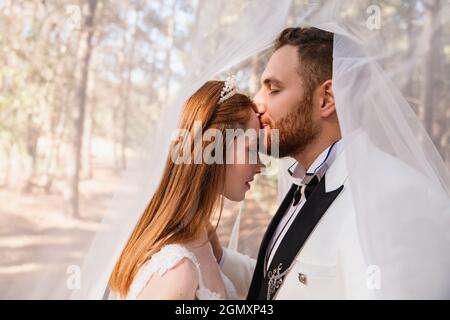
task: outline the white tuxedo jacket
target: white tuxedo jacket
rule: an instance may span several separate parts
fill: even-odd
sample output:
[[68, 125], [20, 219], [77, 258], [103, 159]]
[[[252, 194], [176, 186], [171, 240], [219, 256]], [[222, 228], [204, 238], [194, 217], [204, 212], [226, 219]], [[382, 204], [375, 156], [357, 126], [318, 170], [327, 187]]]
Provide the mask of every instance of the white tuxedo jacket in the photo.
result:
[[[374, 299], [376, 287], [371, 284], [370, 275], [371, 269], [365, 264], [358, 234], [352, 195], [348, 181], [348, 172], [346, 166], [345, 147], [326, 172], [326, 191], [335, 190], [343, 185], [343, 189], [322, 217], [295, 258], [288, 273], [273, 299]], [[226, 251], [222, 265], [222, 270], [233, 282], [240, 297], [245, 298], [248, 292], [256, 262], [257, 261], [235, 251], [224, 249]]]

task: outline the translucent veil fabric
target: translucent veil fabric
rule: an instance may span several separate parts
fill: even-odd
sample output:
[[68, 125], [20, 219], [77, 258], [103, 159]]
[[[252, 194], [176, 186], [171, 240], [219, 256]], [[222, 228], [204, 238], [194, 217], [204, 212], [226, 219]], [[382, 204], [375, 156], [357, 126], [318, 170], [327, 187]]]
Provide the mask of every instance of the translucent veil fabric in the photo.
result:
[[[430, 22], [425, 14], [420, 21], [410, 21], [415, 27], [414, 38], [409, 34], [410, 30], [397, 28], [396, 33], [380, 32], [376, 29], [386, 28], [397, 21], [383, 22], [381, 14], [378, 28], [373, 28], [371, 18], [367, 13], [381, 13], [382, 6], [346, 1], [327, 1], [301, 22], [334, 33], [333, 62], [333, 88], [342, 136], [348, 183], [352, 196], [359, 236], [367, 268], [367, 285], [379, 299], [415, 299], [450, 298], [450, 174], [436, 148], [407, 99], [409, 82], [413, 77], [416, 82], [415, 89], [422, 97], [439, 96], [440, 90], [449, 91], [442, 81], [447, 78], [444, 70], [433, 69], [433, 77], [427, 77], [427, 57], [439, 50], [434, 36], [449, 26], [449, 3], [439, 2], [440, 10]], [[280, 191], [286, 191], [290, 183], [286, 171], [280, 171]], [[434, 107], [425, 98], [422, 102], [422, 114], [432, 112], [426, 108]], [[399, 39], [405, 40], [406, 36], [410, 45], [392, 45]], [[286, 169], [293, 161], [286, 158], [283, 163]], [[359, 9], [359, 13], [352, 15], [347, 14]]]
[[[109, 276], [122, 249], [158, 184], [168, 152], [172, 132], [176, 127], [183, 103], [188, 97], [206, 81], [219, 78], [219, 74], [225, 72], [230, 68], [268, 47], [285, 24], [290, 1], [279, 1], [275, 9], [272, 1], [204, 1], [198, 17], [197, 29], [192, 38], [191, 53], [189, 68], [177, 94], [178, 99], [167, 107], [156, 131], [151, 132], [142, 147], [139, 156], [127, 171], [123, 181], [119, 184], [120, 190], [115, 194], [111, 208], [101, 224], [102, 229], [96, 236], [81, 268], [81, 286], [79, 290], [64, 291], [63, 296], [75, 299], [99, 299], [103, 297]], [[227, 14], [227, 6], [239, 7], [239, 14], [231, 17]], [[227, 18], [226, 26], [222, 21]]]
[[[367, 265], [368, 286], [372, 286], [376, 296], [385, 299], [415, 299], [450, 298], [450, 206], [450, 176], [448, 170], [424, 128], [408, 103], [402, 91], [402, 81], [414, 76], [419, 68], [420, 84], [417, 88], [423, 95], [431, 88], [438, 88], [440, 79], [446, 79], [441, 70], [432, 78], [424, 76], [430, 66], [424, 63], [428, 54], [438, 50], [431, 41], [433, 34], [441, 31], [448, 22], [448, 4], [442, 3], [442, 10], [434, 19], [430, 30], [423, 26], [419, 30], [407, 58], [399, 61], [403, 53], [400, 49], [390, 49], [388, 45], [390, 38], [378, 36], [376, 32], [366, 32], [367, 35], [344, 32], [335, 36], [333, 64], [333, 87], [336, 97], [337, 110], [343, 136], [349, 183], [352, 193], [359, 235]], [[430, 101], [421, 101], [425, 105], [430, 105]], [[375, 283], [371, 282], [371, 277], [376, 277]], [[434, 96], [440, 92], [435, 89]]]
[[[448, 3], [440, 2], [441, 10], [430, 22], [424, 18], [418, 24], [414, 39], [409, 38], [409, 48], [405, 49], [391, 44], [407, 36], [408, 29], [398, 30], [396, 34], [382, 33], [370, 28], [366, 13], [362, 11], [351, 19], [346, 19], [344, 14], [353, 3], [346, 1], [327, 3], [329, 10], [324, 10], [310, 20], [310, 24], [335, 33], [333, 53], [333, 89], [335, 94], [337, 111], [343, 138], [349, 187], [351, 191], [359, 236], [367, 268], [367, 286], [374, 291], [376, 297], [384, 299], [417, 299], [450, 298], [450, 199], [450, 176], [448, 170], [424, 128], [406, 99], [405, 81], [419, 74], [417, 90], [424, 95], [434, 88], [439, 88], [441, 79], [447, 78], [442, 70], [434, 70], [434, 77], [426, 77], [429, 66], [425, 64], [427, 56], [439, 50], [433, 36], [448, 25]], [[431, 102], [425, 99], [422, 103], [426, 113]], [[438, 95], [440, 90], [434, 90], [431, 95]], [[389, 28], [386, 23], [379, 28]]]
[[[81, 285], [74, 291], [69, 285], [66, 269], [27, 287], [32, 289], [24, 291], [22, 298], [102, 299], [113, 267], [132, 231], [158, 184], [168, 152], [172, 132], [176, 127], [183, 102], [205, 81], [215, 78], [255, 54], [269, 47], [281, 30], [289, 25], [310, 25], [335, 33], [333, 72], [333, 86], [345, 149], [346, 162], [360, 237], [367, 266], [375, 266], [379, 270], [381, 285], [375, 290], [379, 298], [417, 298], [450, 297], [450, 232], [450, 179], [448, 171], [432, 142], [402, 93], [402, 81], [420, 67], [424, 56], [421, 33], [415, 39], [417, 46], [409, 57], [398, 64], [398, 51], [387, 45], [392, 40], [384, 33], [368, 28], [366, 7], [361, 6], [361, 1], [313, 1], [306, 3], [300, 12], [292, 13], [290, 0], [273, 0], [243, 1], [205, 1], [198, 17], [198, 26], [191, 38], [190, 63], [177, 95], [177, 99], [167, 106], [156, 130], [152, 131], [142, 145], [140, 152], [123, 177], [112, 203], [81, 265]], [[444, 27], [447, 8], [443, 7], [440, 23], [434, 25], [432, 32]], [[280, 191], [285, 190], [289, 181], [280, 169]], [[237, 16], [227, 16], [227, 6], [240, 7]], [[376, 163], [372, 154], [380, 155], [387, 162]], [[352, 10], [361, 10], [361, 14], [346, 14]], [[359, 143], [363, 138], [371, 143]], [[420, 87], [426, 87], [426, 82], [421, 82]], [[228, 19], [224, 27], [223, 19]]]

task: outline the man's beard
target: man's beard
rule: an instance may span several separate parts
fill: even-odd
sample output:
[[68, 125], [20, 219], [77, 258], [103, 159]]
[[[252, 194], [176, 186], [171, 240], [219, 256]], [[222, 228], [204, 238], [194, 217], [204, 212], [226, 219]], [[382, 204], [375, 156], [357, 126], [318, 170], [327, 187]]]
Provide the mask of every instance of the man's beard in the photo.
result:
[[[282, 158], [288, 156], [293, 156], [303, 151], [313, 142], [320, 132], [320, 128], [318, 124], [314, 123], [312, 116], [312, 95], [307, 95], [291, 112], [278, 121], [273, 124], [270, 124], [271, 129], [279, 129], [279, 157]], [[271, 135], [267, 136], [267, 151], [270, 152], [272, 147]]]

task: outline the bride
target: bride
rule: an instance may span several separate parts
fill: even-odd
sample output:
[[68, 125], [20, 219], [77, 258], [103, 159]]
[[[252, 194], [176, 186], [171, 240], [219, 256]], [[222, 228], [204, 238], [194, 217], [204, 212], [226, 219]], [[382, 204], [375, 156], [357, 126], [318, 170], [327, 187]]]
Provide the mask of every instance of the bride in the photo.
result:
[[[224, 197], [233, 201], [242, 201], [255, 175], [261, 172], [262, 165], [257, 154], [255, 162], [250, 161], [251, 152], [255, 149], [256, 140], [245, 141], [245, 161], [227, 161], [239, 158], [237, 144], [232, 144], [232, 148], [227, 149], [228, 144], [223, 141], [215, 141], [215, 146], [220, 146], [227, 159], [226, 163], [220, 162], [210, 164], [193, 162], [177, 164], [173, 157], [167, 160], [161, 182], [133, 231], [116, 263], [109, 280], [109, 289], [123, 299], [236, 299], [236, 292], [231, 282], [221, 271], [211, 246], [207, 231], [213, 214], [217, 210], [221, 212]], [[218, 130], [223, 138], [230, 129], [253, 130], [258, 133], [260, 123], [253, 109], [253, 102], [246, 96], [237, 92], [232, 82], [208, 81], [188, 99], [182, 112], [180, 128], [195, 136], [195, 126], [200, 120], [202, 134], [211, 129]], [[184, 140], [183, 145], [195, 153], [195, 147], [190, 148], [188, 141]], [[173, 144], [170, 150], [173, 155], [177, 145]]]

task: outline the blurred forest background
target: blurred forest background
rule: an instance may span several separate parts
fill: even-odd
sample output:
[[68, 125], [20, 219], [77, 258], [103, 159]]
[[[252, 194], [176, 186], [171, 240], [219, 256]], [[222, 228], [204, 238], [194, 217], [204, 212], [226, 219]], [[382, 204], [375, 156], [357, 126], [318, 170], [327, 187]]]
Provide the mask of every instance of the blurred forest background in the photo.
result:
[[[59, 250], [69, 243], [74, 252], [64, 252], [68, 259], [74, 258], [95, 231], [107, 208], [121, 174], [126, 168], [146, 134], [151, 131], [164, 107], [175, 97], [186, 70], [192, 34], [198, 31], [198, 16], [208, 4], [208, 0], [123, 0], [0, 0], [0, 289], [16, 277], [20, 277], [45, 267], [45, 262], [33, 258], [43, 251]], [[448, 70], [439, 74], [450, 74], [450, 28], [441, 28], [425, 40], [441, 49], [423, 55], [423, 68], [398, 82], [404, 94], [417, 114], [443, 158], [450, 168], [450, 89], [450, 78], [436, 79], [434, 70]], [[397, 56], [400, 64], [416, 49], [410, 43], [417, 33], [436, 24], [443, 1], [412, 0], [408, 1], [376, 1], [382, 10], [382, 27], [378, 32], [400, 36], [386, 45], [400, 47], [405, 54]], [[261, 236], [277, 205], [276, 177], [260, 176], [245, 202], [240, 247], [243, 252], [255, 256]], [[253, 57], [236, 68], [241, 89], [252, 95], [258, 90], [260, 76], [267, 58], [266, 52]], [[225, 244], [238, 206], [230, 206], [225, 211], [218, 231]], [[290, 11], [289, 23], [294, 24], [308, 1], [295, 0]], [[359, 1], [360, 7], [349, 7], [342, 11], [343, 16], [365, 13], [372, 1]], [[240, 1], [228, 1], [226, 9], [230, 16], [240, 11]], [[437, 83], [439, 87], [423, 86], [421, 81]], [[221, 23], [229, 23], [225, 18]]]

